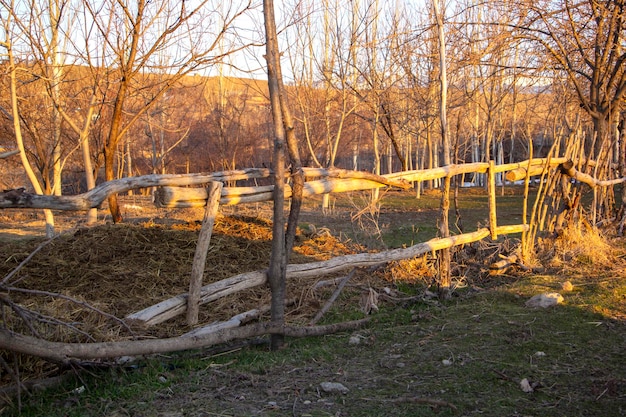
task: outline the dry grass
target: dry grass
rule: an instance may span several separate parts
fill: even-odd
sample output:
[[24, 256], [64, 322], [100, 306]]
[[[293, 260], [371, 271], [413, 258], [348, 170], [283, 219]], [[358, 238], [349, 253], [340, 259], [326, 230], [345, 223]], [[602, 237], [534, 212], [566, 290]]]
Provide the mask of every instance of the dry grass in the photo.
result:
[[[151, 219], [137, 224], [105, 225], [80, 229], [57, 238], [42, 249], [6, 285], [8, 298], [14, 305], [14, 310], [4, 305], [2, 325], [10, 330], [64, 342], [112, 341], [140, 337], [170, 337], [179, 335], [189, 330], [182, 316], [150, 329], [129, 328], [122, 321], [122, 317], [188, 290], [190, 270], [201, 223], [176, 221], [171, 225], [158, 224]], [[265, 219], [237, 216], [220, 216], [216, 222], [205, 270], [205, 285], [241, 273], [267, 268], [270, 253], [271, 223]], [[270, 304], [269, 290], [263, 287], [228, 296], [201, 308], [200, 325], [227, 319], [244, 311]], [[310, 236], [299, 235], [292, 259], [293, 263], [324, 259], [352, 252], [352, 247], [327, 234]], [[0, 276], [4, 277], [16, 267], [43, 239], [4, 243], [0, 251]], [[290, 313], [291, 321], [300, 316], [311, 318], [320, 302], [303, 299], [312, 295], [313, 279], [288, 283], [288, 297], [297, 299], [295, 308]], [[50, 371], [49, 365], [42, 363], [37, 366], [29, 363], [27, 367], [36, 373], [27, 377], [44, 376]], [[4, 375], [2, 383], [12, 382]], [[324, 296], [324, 291], [317, 291], [317, 296]], [[24, 363], [33, 359], [23, 358]]]

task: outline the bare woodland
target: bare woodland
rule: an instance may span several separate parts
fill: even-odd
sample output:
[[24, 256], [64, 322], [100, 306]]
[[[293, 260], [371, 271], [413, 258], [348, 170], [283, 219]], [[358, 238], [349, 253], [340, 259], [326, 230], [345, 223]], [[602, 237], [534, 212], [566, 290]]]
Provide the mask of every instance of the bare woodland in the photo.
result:
[[[285, 1], [277, 14], [272, 0], [264, 0], [262, 7], [244, 0], [226, 5], [208, 0], [194, 3], [168, 1], [0, 1], [3, 30], [0, 111], [0, 208], [44, 209], [49, 238], [55, 237], [53, 210], [80, 210], [94, 224], [96, 211], [106, 198], [113, 222], [123, 222], [116, 198], [117, 193], [152, 192], [161, 207], [207, 207], [189, 292], [125, 319], [156, 324], [187, 310], [188, 325], [195, 325], [198, 305], [240, 288], [268, 283], [272, 294], [271, 323], [167, 340], [90, 344], [59, 344], [1, 329], [0, 348], [60, 361], [152, 353], [191, 348], [259, 334], [272, 334], [272, 348], [280, 348], [284, 336], [312, 335], [363, 325], [362, 321], [327, 327], [292, 328], [285, 324], [285, 281], [299, 276], [374, 265], [440, 250], [439, 295], [446, 297], [450, 288], [449, 247], [502, 234], [523, 232], [519, 260], [529, 259], [538, 231], [556, 232], [580, 213], [591, 226], [610, 224], [621, 233], [626, 220], [621, 184], [625, 181], [624, 102], [626, 91], [625, 2], [520, 1], [487, 3], [429, 1], [423, 8], [408, 2], [352, 1]], [[309, 195], [370, 189], [373, 201], [383, 186], [408, 189], [441, 188], [442, 198], [438, 239], [400, 250], [349, 255], [314, 264], [290, 265], [289, 260], [296, 233], [300, 204]], [[274, 202], [272, 250], [266, 270], [251, 272], [207, 288], [202, 286], [203, 255], [210, 243], [213, 221], [218, 204], [238, 204], [257, 201]], [[489, 226], [466, 234], [452, 235], [448, 223], [452, 187], [466, 183], [489, 190]], [[526, 202], [522, 225], [497, 226], [496, 187], [517, 181], [527, 197], [530, 182], [538, 184], [537, 200]], [[584, 210], [580, 202], [581, 187], [592, 187], [594, 200]], [[266, 73], [264, 79], [251, 77], [256, 65]], [[13, 305], [2, 293], [0, 304]]]

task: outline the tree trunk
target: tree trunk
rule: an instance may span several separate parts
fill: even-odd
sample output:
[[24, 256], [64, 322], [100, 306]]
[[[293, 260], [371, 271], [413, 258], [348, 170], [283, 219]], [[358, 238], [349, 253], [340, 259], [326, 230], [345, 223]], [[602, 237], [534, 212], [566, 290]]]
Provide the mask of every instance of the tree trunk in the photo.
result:
[[[282, 325], [284, 321], [284, 308], [286, 273], [286, 261], [287, 257], [285, 241], [284, 191], [285, 165], [285, 134], [280, 102], [279, 71], [279, 56], [277, 35], [275, 24], [274, 6], [272, 0], [263, 0], [264, 19], [266, 34], [266, 57], [271, 108], [274, 131], [274, 158], [273, 162], [274, 178], [274, 186], [273, 199], [274, 203], [273, 216], [273, 226], [272, 247], [269, 266], [267, 273], [271, 291], [271, 320], [276, 325]], [[284, 342], [284, 335], [276, 333], [271, 336], [271, 348], [275, 350], [281, 348]]]
[[[114, 147], [110, 150], [111, 146], [107, 146], [104, 153], [105, 157], [105, 179], [108, 181], [115, 179], [114, 167], [115, 155]], [[119, 223], [123, 221], [118, 203], [117, 194], [111, 194], [108, 198], [109, 210], [111, 214], [114, 223]]]
[[[445, 12], [440, 9], [439, 0], [433, 0], [433, 6], [437, 27], [439, 44], [440, 64], [440, 118], [443, 154], [443, 166], [449, 166], [451, 162], [450, 157], [451, 149], [447, 124], [447, 79], [446, 50], [444, 28], [444, 18]], [[441, 298], [448, 298], [451, 284], [450, 267], [451, 255], [448, 247], [440, 252], [439, 273], [439, 290]], [[442, 186], [441, 213], [439, 229], [439, 235], [443, 238], [450, 237], [449, 226], [450, 188], [450, 176], [446, 176]]]
[[[5, 46], [6, 46], [8, 55], [10, 76], [10, 94], [14, 132], [17, 146], [20, 152], [20, 156], [22, 164], [31, 183], [34, 189], [37, 194], [44, 194], [41, 185], [34, 172], [27, 157], [24, 145], [20, 122], [20, 117], [17, 90], [17, 70], [11, 45], [8, 32], [6, 34], [7, 38]], [[52, 211], [48, 209], [44, 209], [45, 223], [45, 229], [46, 237], [50, 238], [54, 236], [55, 232], [54, 227], [54, 217]]]

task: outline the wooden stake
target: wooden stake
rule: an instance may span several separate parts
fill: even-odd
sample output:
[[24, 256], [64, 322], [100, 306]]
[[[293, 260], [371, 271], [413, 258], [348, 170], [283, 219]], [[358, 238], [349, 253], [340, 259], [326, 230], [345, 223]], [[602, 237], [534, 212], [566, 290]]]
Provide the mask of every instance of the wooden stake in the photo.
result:
[[213, 227], [219, 206], [219, 202], [223, 185], [221, 182], [211, 182], [209, 186], [209, 196], [207, 202], [202, 225], [199, 236], [193, 261], [187, 305], [187, 323], [191, 326], [197, 324], [198, 320], [199, 305], [202, 282], [207, 253], [210, 243]]
[[496, 201], [495, 171], [495, 164], [493, 160], [489, 160], [488, 179], [489, 206], [489, 218], [491, 237], [492, 240], [496, 240], [498, 236], [497, 233], [497, 224]]

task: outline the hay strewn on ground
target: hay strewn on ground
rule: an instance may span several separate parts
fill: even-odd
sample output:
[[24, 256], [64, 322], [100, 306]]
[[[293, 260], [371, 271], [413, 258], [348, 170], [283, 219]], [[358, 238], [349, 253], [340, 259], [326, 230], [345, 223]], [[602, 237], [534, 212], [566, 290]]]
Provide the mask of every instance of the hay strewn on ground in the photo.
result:
[[[107, 225], [79, 229], [75, 233], [61, 236], [41, 250], [12, 280], [21, 288], [47, 291], [78, 299], [120, 318], [170, 297], [187, 291], [192, 262], [200, 226], [199, 222], [178, 223], [171, 227], [150, 222], [138, 224]], [[261, 219], [242, 217], [220, 217], [216, 223], [205, 268], [205, 284], [245, 272], [267, 268], [270, 253], [271, 223]], [[308, 262], [352, 252], [348, 246], [329, 235], [299, 237], [291, 263]], [[203, 309], [203, 322], [222, 320], [247, 309], [258, 307], [270, 301], [267, 289], [251, 290], [236, 300], [228, 299]], [[36, 242], [26, 245], [22, 242], [4, 244], [0, 252], [3, 261], [0, 267], [0, 276], [5, 276], [26, 257], [35, 246]], [[55, 300], [49, 297], [42, 303], [47, 314], [60, 313], [68, 321], [75, 321], [79, 318], [68, 300]], [[24, 305], [41, 304], [32, 295], [11, 294], [12, 299]], [[163, 336], [163, 330], [157, 330], [152, 336]], [[292, 288], [296, 293], [302, 290]]]
[[[44, 246], [6, 285], [38, 294], [10, 291], [7, 295], [11, 300], [26, 309], [19, 315], [5, 307], [3, 325], [10, 329], [28, 334], [36, 334], [49, 340], [75, 342], [122, 340], [133, 337], [173, 337], [190, 330], [182, 316], [150, 329], [129, 329], [118, 319], [188, 290], [190, 272], [201, 223], [197, 221], [177, 221], [172, 224], [158, 224], [152, 220], [135, 224], [104, 225], [79, 229], [61, 236]], [[271, 237], [271, 222], [263, 219], [240, 216], [220, 216], [216, 221], [206, 262], [204, 285], [242, 273], [266, 268], [269, 262]], [[270, 301], [269, 289], [261, 286], [230, 296], [200, 307], [200, 325], [221, 321], [248, 310], [268, 305]], [[290, 263], [311, 262], [353, 252], [354, 248], [327, 233], [299, 235]], [[296, 300], [288, 312], [290, 320], [311, 319], [320, 304], [312, 290], [315, 280], [301, 280], [288, 283], [288, 297]], [[0, 277], [6, 276], [44, 240], [5, 242], [0, 249]], [[50, 367], [41, 364], [40, 372]], [[320, 290], [317, 295], [323, 296], [326, 291]], [[38, 367], [30, 364], [31, 371]], [[60, 294], [61, 298], [51, 295]]]

